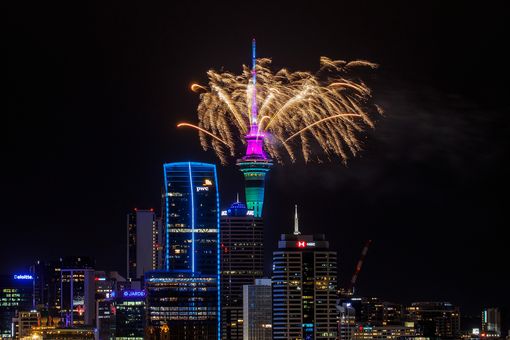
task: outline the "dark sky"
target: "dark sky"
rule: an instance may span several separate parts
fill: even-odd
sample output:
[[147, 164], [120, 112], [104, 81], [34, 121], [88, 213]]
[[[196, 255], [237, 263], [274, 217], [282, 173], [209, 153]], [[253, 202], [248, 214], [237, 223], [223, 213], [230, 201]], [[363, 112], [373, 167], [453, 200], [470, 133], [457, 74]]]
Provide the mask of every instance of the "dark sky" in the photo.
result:
[[[482, 305], [510, 306], [508, 267], [508, 239], [503, 228], [508, 228], [509, 188], [508, 52], [502, 51], [507, 43], [508, 24], [503, 6], [489, 0], [472, 6], [465, 1], [372, 1], [322, 1], [269, 3], [236, 1], [232, 3], [188, 1], [180, 3], [149, 4], [58, 2], [18, 2], [8, 9], [7, 68], [7, 143], [3, 143], [0, 252], [0, 272], [8, 272], [26, 267], [35, 260], [74, 254], [96, 256], [99, 269], [125, 271], [125, 215], [131, 208], [159, 207], [163, 162], [187, 160], [218, 162], [212, 153], [202, 151], [195, 131], [175, 129], [177, 121], [196, 121], [197, 95], [189, 90], [190, 83], [206, 81], [205, 72], [211, 68], [239, 71], [242, 63], [250, 63], [250, 42], [256, 36], [259, 56], [272, 57], [275, 66], [316, 71], [321, 54], [336, 59], [368, 59], [382, 65], [365, 79], [386, 112], [364, 139], [364, 152], [345, 166], [338, 164], [291, 164], [274, 168], [269, 177], [266, 206], [267, 253], [275, 247], [278, 234], [292, 230], [293, 203], [299, 204], [303, 232], [323, 232], [339, 252], [341, 283], [349, 281], [365, 239], [374, 239], [357, 286], [358, 294], [407, 303], [416, 300], [448, 300], [475, 314]], [[242, 177], [232, 165], [219, 167], [222, 206], [227, 205], [242, 188]]]

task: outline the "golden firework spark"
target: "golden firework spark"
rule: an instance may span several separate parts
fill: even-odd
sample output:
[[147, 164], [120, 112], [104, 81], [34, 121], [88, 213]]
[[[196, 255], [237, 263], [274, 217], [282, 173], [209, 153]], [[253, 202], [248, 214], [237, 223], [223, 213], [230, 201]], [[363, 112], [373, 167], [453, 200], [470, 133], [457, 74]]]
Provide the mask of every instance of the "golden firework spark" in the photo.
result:
[[[372, 117], [374, 113], [383, 113], [382, 109], [372, 103], [371, 91], [362, 81], [352, 75], [357, 68], [377, 68], [376, 64], [362, 60], [348, 62], [321, 57], [319, 71], [315, 73], [300, 71], [292, 72], [286, 69], [282, 69], [275, 72], [271, 70], [271, 59], [259, 58], [256, 63], [256, 91], [253, 91], [252, 70], [244, 65], [241, 74], [211, 70], [207, 72], [208, 78], [208, 86], [193, 84], [191, 89], [196, 92], [201, 92], [198, 108], [198, 126], [186, 123], [179, 124], [179, 126], [189, 126], [198, 130], [203, 149], [212, 148], [224, 164], [228, 162], [226, 155], [237, 155], [245, 142], [244, 137], [253, 122], [264, 136], [265, 149], [273, 159], [282, 162], [286, 159], [295, 160], [300, 153], [305, 161], [317, 160], [322, 162], [321, 155], [328, 159], [335, 155], [344, 163], [350, 155], [355, 155], [362, 149], [358, 135], [368, 127], [374, 127]], [[258, 108], [258, 115], [254, 123], [250, 114], [254, 99]]]

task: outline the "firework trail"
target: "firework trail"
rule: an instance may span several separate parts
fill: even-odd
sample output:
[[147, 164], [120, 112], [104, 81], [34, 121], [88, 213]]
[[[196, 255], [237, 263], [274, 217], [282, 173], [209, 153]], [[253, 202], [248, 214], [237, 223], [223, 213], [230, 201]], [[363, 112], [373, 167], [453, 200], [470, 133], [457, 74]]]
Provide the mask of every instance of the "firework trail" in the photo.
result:
[[191, 127], [198, 130], [202, 147], [206, 150], [211, 147], [224, 165], [228, 163], [229, 157], [238, 154], [248, 132], [253, 133], [253, 127], [264, 143], [264, 148], [275, 161], [282, 162], [289, 159], [293, 162], [301, 155], [305, 162], [315, 160], [320, 161], [338, 159], [345, 163], [350, 155], [355, 156], [361, 149], [361, 144], [358, 136], [368, 127], [373, 128], [374, 124], [371, 116], [375, 113], [382, 114], [382, 110], [371, 102], [371, 91], [363, 82], [352, 75], [359, 68], [377, 68], [376, 64], [361, 60], [348, 62], [321, 57], [319, 71], [315, 73], [282, 69], [275, 72], [271, 70], [271, 60], [267, 58], [258, 58], [252, 69], [244, 65], [241, 74], [211, 70], [207, 72], [208, 86], [193, 84], [190, 89], [200, 94], [200, 102], [198, 106], [198, 126], [187, 123], [177, 125]]

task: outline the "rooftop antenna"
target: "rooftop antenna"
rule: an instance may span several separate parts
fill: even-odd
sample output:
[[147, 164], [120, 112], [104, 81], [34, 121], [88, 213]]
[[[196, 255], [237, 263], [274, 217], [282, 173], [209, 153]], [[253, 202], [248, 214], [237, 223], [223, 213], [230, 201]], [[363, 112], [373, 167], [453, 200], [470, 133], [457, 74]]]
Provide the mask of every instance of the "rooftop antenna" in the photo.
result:
[[299, 235], [301, 234], [299, 230], [299, 224], [297, 208], [297, 203], [295, 206], [294, 229], [294, 235]]

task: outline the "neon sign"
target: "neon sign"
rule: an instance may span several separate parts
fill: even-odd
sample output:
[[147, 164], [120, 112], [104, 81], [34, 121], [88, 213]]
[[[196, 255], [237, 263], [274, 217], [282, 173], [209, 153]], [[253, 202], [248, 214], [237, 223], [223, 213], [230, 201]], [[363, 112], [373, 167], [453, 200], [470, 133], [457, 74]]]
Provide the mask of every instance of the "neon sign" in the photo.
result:
[[246, 216], [254, 216], [254, 210], [249, 210], [246, 212]]
[[205, 191], [209, 191], [209, 187], [196, 187], [196, 191], [198, 192]]
[[17, 275], [16, 274], [13, 276], [15, 280], [33, 280], [33, 276], [29, 274], [25, 274]]
[[298, 248], [315, 247], [316, 245], [316, 243], [314, 242], [298, 241], [297, 240], [297, 244], [296, 244]]
[[141, 290], [125, 290], [127, 291], [123, 291], [123, 297], [127, 298], [132, 297], [145, 297], [146, 294], [145, 291]]

